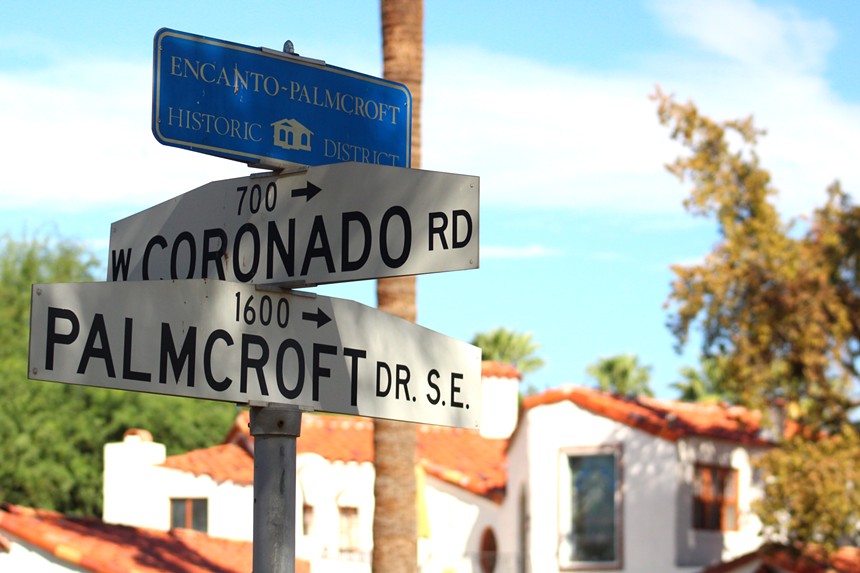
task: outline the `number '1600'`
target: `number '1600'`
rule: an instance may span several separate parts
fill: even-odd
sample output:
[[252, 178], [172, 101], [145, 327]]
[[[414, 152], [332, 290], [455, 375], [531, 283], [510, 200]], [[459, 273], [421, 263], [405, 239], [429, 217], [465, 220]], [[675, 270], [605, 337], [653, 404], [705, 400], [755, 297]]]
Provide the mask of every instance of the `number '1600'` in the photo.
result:
[[258, 322], [266, 327], [274, 321], [279, 327], [284, 328], [288, 325], [290, 312], [288, 298], [277, 298], [274, 302], [269, 295], [261, 295], [258, 300], [254, 295], [249, 295], [243, 300], [242, 292], [236, 292], [235, 321], [242, 322], [248, 325], [252, 325]]

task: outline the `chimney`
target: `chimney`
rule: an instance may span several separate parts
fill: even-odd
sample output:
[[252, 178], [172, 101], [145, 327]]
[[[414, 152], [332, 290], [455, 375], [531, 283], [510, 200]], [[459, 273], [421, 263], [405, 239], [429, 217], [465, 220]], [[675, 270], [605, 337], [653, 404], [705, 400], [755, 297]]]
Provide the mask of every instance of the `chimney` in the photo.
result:
[[103, 522], [163, 529], [164, 516], [157, 514], [161, 504], [153, 503], [151, 478], [154, 467], [164, 462], [166, 458], [166, 449], [163, 444], [155, 443], [150, 432], [142, 429], [129, 429], [124, 434], [122, 442], [104, 444], [103, 500]]
[[518, 422], [520, 372], [512, 364], [490, 361], [482, 361], [482, 408], [480, 426], [480, 433], [482, 437], [490, 439], [506, 439], [510, 437]]

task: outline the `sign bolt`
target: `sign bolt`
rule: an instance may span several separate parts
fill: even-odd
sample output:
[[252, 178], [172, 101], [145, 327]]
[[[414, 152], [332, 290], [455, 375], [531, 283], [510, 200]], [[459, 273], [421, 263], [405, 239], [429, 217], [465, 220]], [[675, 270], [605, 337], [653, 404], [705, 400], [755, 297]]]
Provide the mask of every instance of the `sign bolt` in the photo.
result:
[[291, 40], [287, 40], [284, 44], [283, 51], [286, 53], [293, 55], [300, 55], [296, 53], [294, 48], [294, 44]]

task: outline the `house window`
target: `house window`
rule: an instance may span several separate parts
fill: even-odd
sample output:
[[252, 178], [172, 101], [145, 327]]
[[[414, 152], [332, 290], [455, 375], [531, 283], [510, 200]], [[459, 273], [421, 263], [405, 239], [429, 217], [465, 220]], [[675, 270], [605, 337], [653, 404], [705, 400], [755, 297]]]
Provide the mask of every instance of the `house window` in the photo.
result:
[[738, 530], [738, 476], [736, 470], [726, 467], [696, 464], [693, 488], [693, 528], [703, 530], [726, 531]]
[[341, 553], [356, 553], [360, 550], [359, 535], [359, 516], [357, 507], [343, 506], [339, 508], [339, 548]]
[[307, 536], [311, 535], [313, 527], [314, 517], [314, 506], [304, 503], [302, 510], [302, 517], [303, 535]]
[[559, 562], [564, 569], [612, 569], [621, 567], [621, 446], [604, 446], [597, 448], [566, 450], [561, 453], [560, 465]]
[[170, 498], [171, 516], [171, 528], [178, 528], [191, 529], [203, 532], [207, 532], [208, 524], [208, 500], [204, 498]]
[[497, 540], [492, 528], [488, 527], [484, 529], [481, 537], [479, 561], [481, 573], [494, 573], [497, 561]]

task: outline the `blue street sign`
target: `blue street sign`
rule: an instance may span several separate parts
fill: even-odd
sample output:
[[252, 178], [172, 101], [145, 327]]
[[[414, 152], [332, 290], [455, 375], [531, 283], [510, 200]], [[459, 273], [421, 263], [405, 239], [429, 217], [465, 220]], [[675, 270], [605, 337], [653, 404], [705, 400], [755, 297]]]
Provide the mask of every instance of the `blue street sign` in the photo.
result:
[[412, 97], [405, 85], [288, 54], [161, 28], [154, 37], [154, 65], [152, 131], [158, 141], [164, 144], [250, 163], [319, 165], [350, 161], [410, 168]]

